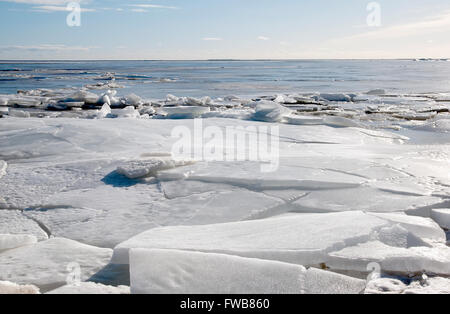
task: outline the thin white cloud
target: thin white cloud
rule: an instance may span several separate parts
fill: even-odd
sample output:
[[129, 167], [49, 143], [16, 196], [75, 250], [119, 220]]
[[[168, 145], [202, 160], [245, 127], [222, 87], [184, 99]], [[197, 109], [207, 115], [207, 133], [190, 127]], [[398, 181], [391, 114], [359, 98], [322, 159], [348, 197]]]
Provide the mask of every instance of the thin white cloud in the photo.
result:
[[170, 6], [155, 4], [135, 4], [129, 6], [141, 9], [167, 9], [176, 10], [180, 8], [175, 6]]
[[258, 36], [257, 39], [263, 41], [268, 41], [271, 39], [269, 37], [263, 36]]
[[64, 5], [71, 2], [80, 2], [78, 3], [85, 2], [85, 1], [62, 0], [61, 0], [0, 0], [2, 2], [9, 2], [26, 4], [39, 5]]
[[[62, 12], [69, 11], [66, 6], [55, 6], [47, 5], [45, 6], [37, 6], [33, 7], [33, 11], [44, 12]], [[92, 12], [97, 11], [94, 9], [80, 8], [81, 12]]]
[[206, 37], [201, 40], [206, 41], [220, 41], [224, 40], [222, 38], [214, 37]]

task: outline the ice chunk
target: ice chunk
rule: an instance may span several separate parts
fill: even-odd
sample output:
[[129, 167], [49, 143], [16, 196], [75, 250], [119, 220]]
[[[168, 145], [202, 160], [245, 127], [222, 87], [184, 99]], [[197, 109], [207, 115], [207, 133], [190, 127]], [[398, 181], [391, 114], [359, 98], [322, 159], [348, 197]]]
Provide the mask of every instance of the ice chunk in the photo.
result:
[[111, 115], [111, 109], [110, 107], [106, 102], [102, 107], [100, 111], [98, 112], [97, 117], [98, 119], [102, 119], [107, 117], [110, 113]]
[[129, 94], [125, 99], [127, 105], [130, 106], [135, 106], [135, 107], [139, 106], [143, 104], [142, 98], [134, 94]]
[[342, 247], [356, 243], [358, 239], [369, 239], [375, 229], [388, 225], [385, 220], [359, 212], [346, 212], [335, 214], [301, 214], [258, 220], [200, 226], [178, 227], [171, 227], [152, 229], [122, 243], [115, 248], [113, 260], [118, 264], [129, 264], [128, 251], [133, 248], [166, 248], [201, 251], [206, 252], [217, 252], [246, 257], [252, 257], [280, 261], [308, 266], [326, 262], [326, 252], [333, 247]]
[[181, 106], [179, 107], [165, 107], [161, 110], [166, 114], [166, 118], [171, 119], [193, 119], [201, 116], [211, 111], [209, 107], [191, 106]]
[[15, 295], [36, 294], [40, 294], [40, 293], [39, 289], [35, 286], [31, 285], [20, 285], [6, 281], [0, 281], [0, 295]]
[[52, 238], [52, 239], [28, 246], [6, 251], [0, 254], [0, 280], [10, 280], [20, 284], [32, 284], [37, 286], [44, 292], [52, 290], [65, 285], [72, 271], [76, 271], [77, 266], [81, 268], [81, 280], [85, 281], [104, 267], [109, 262], [112, 252], [110, 249], [103, 249], [82, 244], [71, 240], [60, 238]]
[[17, 109], [9, 108], [8, 115], [12, 117], [21, 118], [30, 118], [30, 114], [29, 112]]
[[114, 109], [110, 115], [114, 117], [121, 118], [129, 118], [136, 119], [141, 117], [139, 111], [134, 108], [136, 107], [132, 106], [128, 106], [122, 109]]
[[0, 160], [0, 179], [5, 175], [6, 175], [7, 166], [7, 162], [6, 162], [2, 160]]
[[431, 212], [431, 218], [438, 223], [441, 227], [445, 229], [450, 230], [450, 209], [433, 209]]
[[178, 161], [168, 158], [153, 158], [149, 159], [136, 161], [131, 161], [117, 168], [117, 172], [129, 178], [130, 179], [134, 179], [151, 176], [156, 176], [159, 171], [171, 169], [188, 165], [193, 163], [190, 161]]
[[368, 95], [375, 95], [373, 96], [385, 95], [386, 93], [387, 92], [383, 89], [373, 89], [375, 90], [371, 90], [366, 93]]
[[271, 122], [280, 122], [283, 118], [291, 113], [291, 111], [285, 107], [275, 102], [267, 101], [262, 101], [257, 103], [255, 111], [252, 118], [256, 121]]
[[29, 235], [16, 235], [4, 234], [0, 234], [0, 252], [1, 252], [12, 249], [37, 243], [37, 239], [35, 236]]
[[221, 294], [288, 294], [345, 293], [359, 293], [365, 289], [365, 281], [314, 269], [306, 270], [303, 266], [278, 262], [256, 259], [245, 258], [227, 255], [171, 250], [156, 250], [134, 249], [130, 254], [131, 292], [137, 294], [145, 293], [152, 294], [206, 294], [210, 293]]
[[407, 275], [412, 274], [419, 274], [424, 272], [442, 275], [450, 275], [450, 249], [443, 244], [432, 248], [426, 247], [399, 248], [390, 246], [378, 241], [371, 241], [352, 247], [347, 247], [342, 250], [330, 253], [331, 260], [327, 265], [333, 269], [359, 271], [363, 272], [367, 270], [368, 263], [373, 262], [380, 264], [381, 269], [383, 272]]
[[359, 128], [363, 127], [362, 124], [350, 119], [342, 117], [334, 116], [327, 116], [323, 118], [323, 123], [330, 126], [337, 127], [355, 127]]
[[344, 94], [332, 94], [322, 93], [321, 95], [320, 93], [320, 98], [323, 99], [330, 101], [337, 102], [350, 102], [352, 101], [352, 97], [350, 95]]
[[100, 284], [92, 282], [84, 282], [74, 285], [67, 285], [49, 292], [46, 294], [57, 294], [61, 295], [70, 294], [76, 295], [81, 294], [96, 295], [101, 294], [99, 295], [114, 294], [130, 294], [130, 288], [126, 286], [120, 286], [116, 287], [112, 286], [107, 286]]
[[365, 292], [365, 294], [399, 294], [403, 293], [407, 286], [400, 280], [394, 278], [390, 278], [377, 278], [372, 280], [368, 282]]
[[0, 210], [0, 234], [21, 235], [32, 235], [36, 237], [39, 241], [48, 239], [47, 233], [39, 226], [37, 222], [25, 216], [22, 212], [15, 210]]

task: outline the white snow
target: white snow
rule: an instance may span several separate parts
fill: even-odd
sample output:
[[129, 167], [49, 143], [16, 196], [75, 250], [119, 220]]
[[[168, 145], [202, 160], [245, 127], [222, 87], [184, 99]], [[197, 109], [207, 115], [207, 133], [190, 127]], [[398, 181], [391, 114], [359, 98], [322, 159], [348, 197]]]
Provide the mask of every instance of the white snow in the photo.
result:
[[5, 281], [0, 281], [0, 295], [18, 295], [18, 294], [22, 295], [27, 294], [40, 294], [40, 292], [38, 288], [32, 285], [19, 285], [11, 282]]
[[116, 287], [112, 286], [107, 286], [100, 284], [92, 282], [82, 282], [78, 284], [67, 285], [51, 291], [45, 294], [49, 294], [66, 295], [68, 294], [77, 295], [81, 294], [86, 295], [94, 295], [101, 294], [99, 295], [114, 294], [130, 294], [130, 288], [126, 286], [120, 286]]
[[70, 279], [75, 268], [69, 268], [76, 263], [80, 268], [80, 278], [83, 282], [88, 279], [108, 264], [112, 253], [111, 249], [103, 249], [82, 244], [71, 240], [60, 238], [54, 238], [35, 244], [6, 251], [0, 254], [0, 280], [5, 280], [12, 281], [19, 284], [32, 284], [37, 286], [44, 292], [55, 289], [64, 285]]
[[0, 234], [0, 253], [4, 251], [37, 243], [37, 239], [35, 236], [29, 235], [16, 235], [4, 234]]
[[446, 208], [442, 208], [444, 209], [432, 209], [431, 214], [431, 218], [438, 223], [441, 227], [445, 229], [450, 230], [450, 209]]
[[130, 256], [131, 290], [134, 294], [237, 294], [305, 294], [328, 293], [332, 294], [345, 293], [361, 293], [365, 287], [365, 281], [314, 269], [307, 270], [302, 266], [284, 263], [225, 255], [171, 250], [148, 250], [136, 249], [131, 251]]

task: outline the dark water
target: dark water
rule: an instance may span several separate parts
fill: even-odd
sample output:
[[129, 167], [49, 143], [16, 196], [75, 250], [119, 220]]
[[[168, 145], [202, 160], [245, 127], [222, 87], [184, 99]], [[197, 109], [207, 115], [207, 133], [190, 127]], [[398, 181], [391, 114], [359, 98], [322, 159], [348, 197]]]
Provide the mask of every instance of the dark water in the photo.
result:
[[181, 96], [211, 96], [216, 97], [230, 95], [264, 95], [277, 93], [314, 92], [365, 92], [372, 89], [384, 89], [393, 93], [411, 93], [450, 92], [450, 62], [442, 61], [382, 60], [304, 60], [302, 61], [83, 61], [61, 62], [0, 62], [0, 94], [15, 93], [19, 90], [27, 90], [39, 88], [53, 89], [60, 88], [80, 88], [88, 84], [107, 83], [112, 75], [116, 78], [116, 83], [126, 87], [118, 92], [124, 94], [133, 92], [143, 97], [154, 98], [163, 98], [169, 93]]

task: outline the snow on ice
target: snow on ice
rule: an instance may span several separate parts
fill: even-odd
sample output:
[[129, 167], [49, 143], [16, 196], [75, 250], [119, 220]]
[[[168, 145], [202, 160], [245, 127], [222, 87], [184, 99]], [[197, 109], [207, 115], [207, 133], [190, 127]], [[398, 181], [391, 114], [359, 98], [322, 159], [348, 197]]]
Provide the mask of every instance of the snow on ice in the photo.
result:
[[365, 281], [316, 269], [307, 270], [302, 266], [266, 260], [245, 258], [235, 256], [171, 250], [153, 250], [133, 249], [130, 254], [131, 292], [139, 295], [143, 293], [156, 294], [303, 294], [359, 294], [365, 289]]

